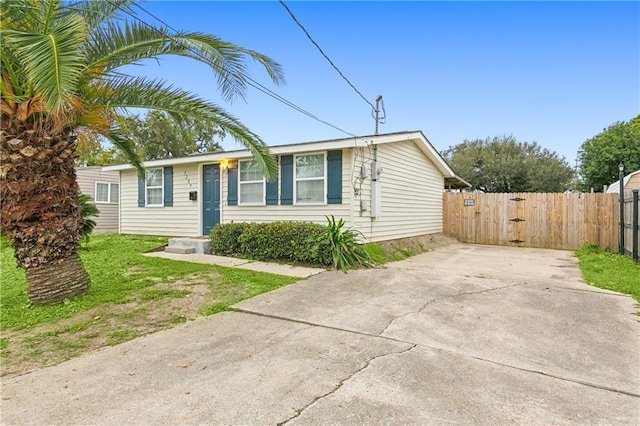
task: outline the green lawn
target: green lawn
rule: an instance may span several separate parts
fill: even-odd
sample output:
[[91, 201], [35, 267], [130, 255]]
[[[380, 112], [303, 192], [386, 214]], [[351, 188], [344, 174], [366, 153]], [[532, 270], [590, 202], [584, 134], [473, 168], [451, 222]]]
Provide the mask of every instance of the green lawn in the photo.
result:
[[[143, 256], [142, 253], [167, 243], [167, 238], [139, 236], [107, 235], [93, 235], [88, 243], [83, 245], [79, 253], [85, 267], [91, 278], [91, 289], [87, 294], [64, 303], [48, 306], [32, 306], [28, 303], [24, 272], [16, 266], [13, 251], [5, 239], [1, 240], [0, 255], [2, 284], [0, 288], [0, 328], [13, 330], [29, 328], [48, 323], [54, 323], [100, 305], [117, 304], [131, 301], [132, 295], [144, 288], [162, 283], [171, 283], [189, 276], [200, 274], [204, 277], [216, 273], [218, 278], [208, 283], [218, 301], [202, 309], [201, 313], [205, 315], [218, 312], [239, 301], [296, 281], [295, 278], [210, 265], [183, 262]], [[183, 297], [185, 293], [159, 292], [155, 290], [143, 294], [143, 298], [173, 297]]]
[[640, 263], [635, 263], [630, 258], [619, 254], [608, 252], [592, 244], [587, 244], [576, 252], [585, 281], [589, 284], [597, 287], [631, 295], [633, 297], [640, 302]]

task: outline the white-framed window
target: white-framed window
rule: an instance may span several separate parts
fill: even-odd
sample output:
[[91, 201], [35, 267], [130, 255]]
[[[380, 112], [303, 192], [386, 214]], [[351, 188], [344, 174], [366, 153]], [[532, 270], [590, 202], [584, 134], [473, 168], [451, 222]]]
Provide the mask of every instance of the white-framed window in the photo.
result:
[[95, 197], [94, 201], [97, 203], [119, 203], [119, 184], [111, 182], [95, 182]]
[[239, 161], [239, 196], [238, 205], [265, 205], [265, 179], [256, 162], [252, 160]]
[[326, 157], [325, 153], [313, 153], [309, 154], [294, 155], [294, 199], [296, 204], [326, 204]]
[[146, 194], [146, 206], [163, 206], [163, 194], [164, 188], [163, 175], [163, 168], [154, 168], [152, 169], [147, 169], [146, 172], [145, 186]]

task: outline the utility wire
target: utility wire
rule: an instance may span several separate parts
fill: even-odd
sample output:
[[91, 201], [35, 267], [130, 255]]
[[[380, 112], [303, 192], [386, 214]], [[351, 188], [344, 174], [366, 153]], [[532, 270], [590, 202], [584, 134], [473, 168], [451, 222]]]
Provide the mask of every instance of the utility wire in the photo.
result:
[[[317, 121], [335, 129], [349, 136], [363, 140], [367, 144], [369, 143], [356, 135], [318, 117], [302, 108], [278, 94], [267, 88], [250, 77], [245, 75], [248, 84], [263, 93], [271, 97], [297, 111]], [[124, 13], [153, 30], [179, 44], [209, 65], [219, 70], [224, 71], [222, 67], [214, 63], [192, 48], [186, 46], [170, 34], [165, 33], [132, 13], [117, 6], [110, 0], [106, 1], [117, 7]], [[180, 33], [177, 30], [145, 8], [136, 3], [133, 5], [155, 19], [169, 29], [175, 33]]]
[[[248, 76], [245, 76], [251, 86], [295, 110], [311, 118], [337, 130], [354, 138], [354, 152], [357, 160], [358, 152], [357, 139], [364, 142], [369, 154], [369, 161], [371, 158], [371, 144], [366, 140], [350, 132], [344, 130], [320, 118], [291, 102], [257, 82]], [[166, 34], [154, 26], [128, 11], [117, 7], [122, 11], [131, 17], [153, 30], [179, 44], [203, 60], [211, 66], [220, 70], [224, 71], [224, 69], [218, 65], [211, 62], [205, 57], [198, 52], [186, 46], [170, 34]], [[175, 33], [180, 33], [161, 19], [138, 4], [133, 4], [138, 8], [156, 20]], [[356, 173], [355, 168], [352, 172], [352, 184], [355, 193], [357, 179], [353, 182], [353, 177]], [[358, 193], [353, 195], [362, 196], [362, 186], [364, 178], [360, 179], [360, 187]], [[115, 6], [111, 0], [106, 1]], [[363, 158], [363, 162], [368, 161]]]
[[374, 106], [351, 82], [341, 71], [333, 62], [312, 37], [302, 24], [298, 20], [283, 0], [279, 0], [280, 4], [284, 7], [294, 21], [300, 28], [304, 32], [307, 37], [323, 56], [338, 73], [349, 85], [368, 105], [370, 105], [373, 110], [375, 110]]
[[[247, 84], [252, 87], [297, 111], [317, 121], [345, 134], [362, 140], [367, 144], [369, 143], [358, 136], [320, 118], [264, 86], [247, 75], [243, 76], [248, 80]], [[210, 66], [219, 70], [224, 71], [222, 67], [212, 62], [207, 58], [192, 48], [186, 46], [170, 34], [165, 33], [134, 14], [114, 4], [111, 0], [106, 1], [116, 7], [129, 16], [165, 37], [180, 45], [201, 59]], [[133, 5], [161, 23], [169, 29], [176, 33], [180, 32], [138, 4]]]

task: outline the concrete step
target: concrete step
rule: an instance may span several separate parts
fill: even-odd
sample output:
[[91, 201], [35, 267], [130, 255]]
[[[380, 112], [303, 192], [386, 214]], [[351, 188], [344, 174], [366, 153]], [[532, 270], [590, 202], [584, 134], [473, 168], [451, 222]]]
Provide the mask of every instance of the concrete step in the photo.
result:
[[164, 251], [167, 253], [184, 254], [191, 254], [196, 253], [196, 252], [195, 248], [191, 247], [171, 246], [166, 246]]
[[[171, 238], [168, 243], [169, 244], [164, 251], [171, 252], [166, 249], [171, 248], [192, 248], [195, 253], [202, 254], [210, 254], [210, 241], [206, 238]], [[179, 253], [174, 251], [173, 253]]]

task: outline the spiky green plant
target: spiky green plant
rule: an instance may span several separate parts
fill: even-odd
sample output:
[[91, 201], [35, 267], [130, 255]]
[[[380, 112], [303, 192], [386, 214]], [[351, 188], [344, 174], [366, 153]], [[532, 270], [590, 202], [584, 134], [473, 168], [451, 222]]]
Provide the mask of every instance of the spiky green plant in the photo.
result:
[[81, 238], [86, 242], [89, 242], [90, 235], [93, 231], [97, 224], [92, 218], [99, 217], [100, 212], [96, 205], [93, 203], [93, 199], [90, 195], [81, 193], [78, 196], [81, 208], [81, 215], [84, 220], [84, 223], [80, 231]]
[[26, 271], [29, 298], [33, 304], [53, 303], [82, 294], [89, 289], [89, 278], [77, 256], [82, 220], [74, 165], [78, 137], [85, 130], [103, 135], [123, 151], [140, 172], [140, 163], [131, 144], [118, 128], [119, 119], [130, 107], [165, 111], [179, 120], [187, 117], [204, 118], [218, 125], [250, 150], [267, 177], [274, 177], [278, 166], [262, 139], [233, 116], [216, 105], [164, 82], [128, 73], [135, 68], [126, 66], [169, 55], [178, 55], [203, 63], [210, 67], [224, 98], [243, 97], [247, 80], [245, 58], [249, 57], [262, 65], [275, 83], [283, 81], [280, 66], [270, 58], [208, 34], [193, 32], [179, 32], [169, 37], [167, 28], [155, 28], [134, 19], [136, 8], [133, 0], [1, 0], [0, 5], [0, 40], [1, 58], [0, 101], [0, 196], [2, 232], [12, 243], [18, 264]]
[[337, 223], [333, 215], [331, 216], [326, 216], [327, 220], [327, 236], [330, 241], [333, 267], [339, 270], [345, 271], [358, 265], [369, 267], [371, 266], [371, 259], [368, 253], [364, 247], [358, 240], [358, 238], [364, 238], [361, 232], [353, 229], [343, 229], [345, 222], [341, 217]]

